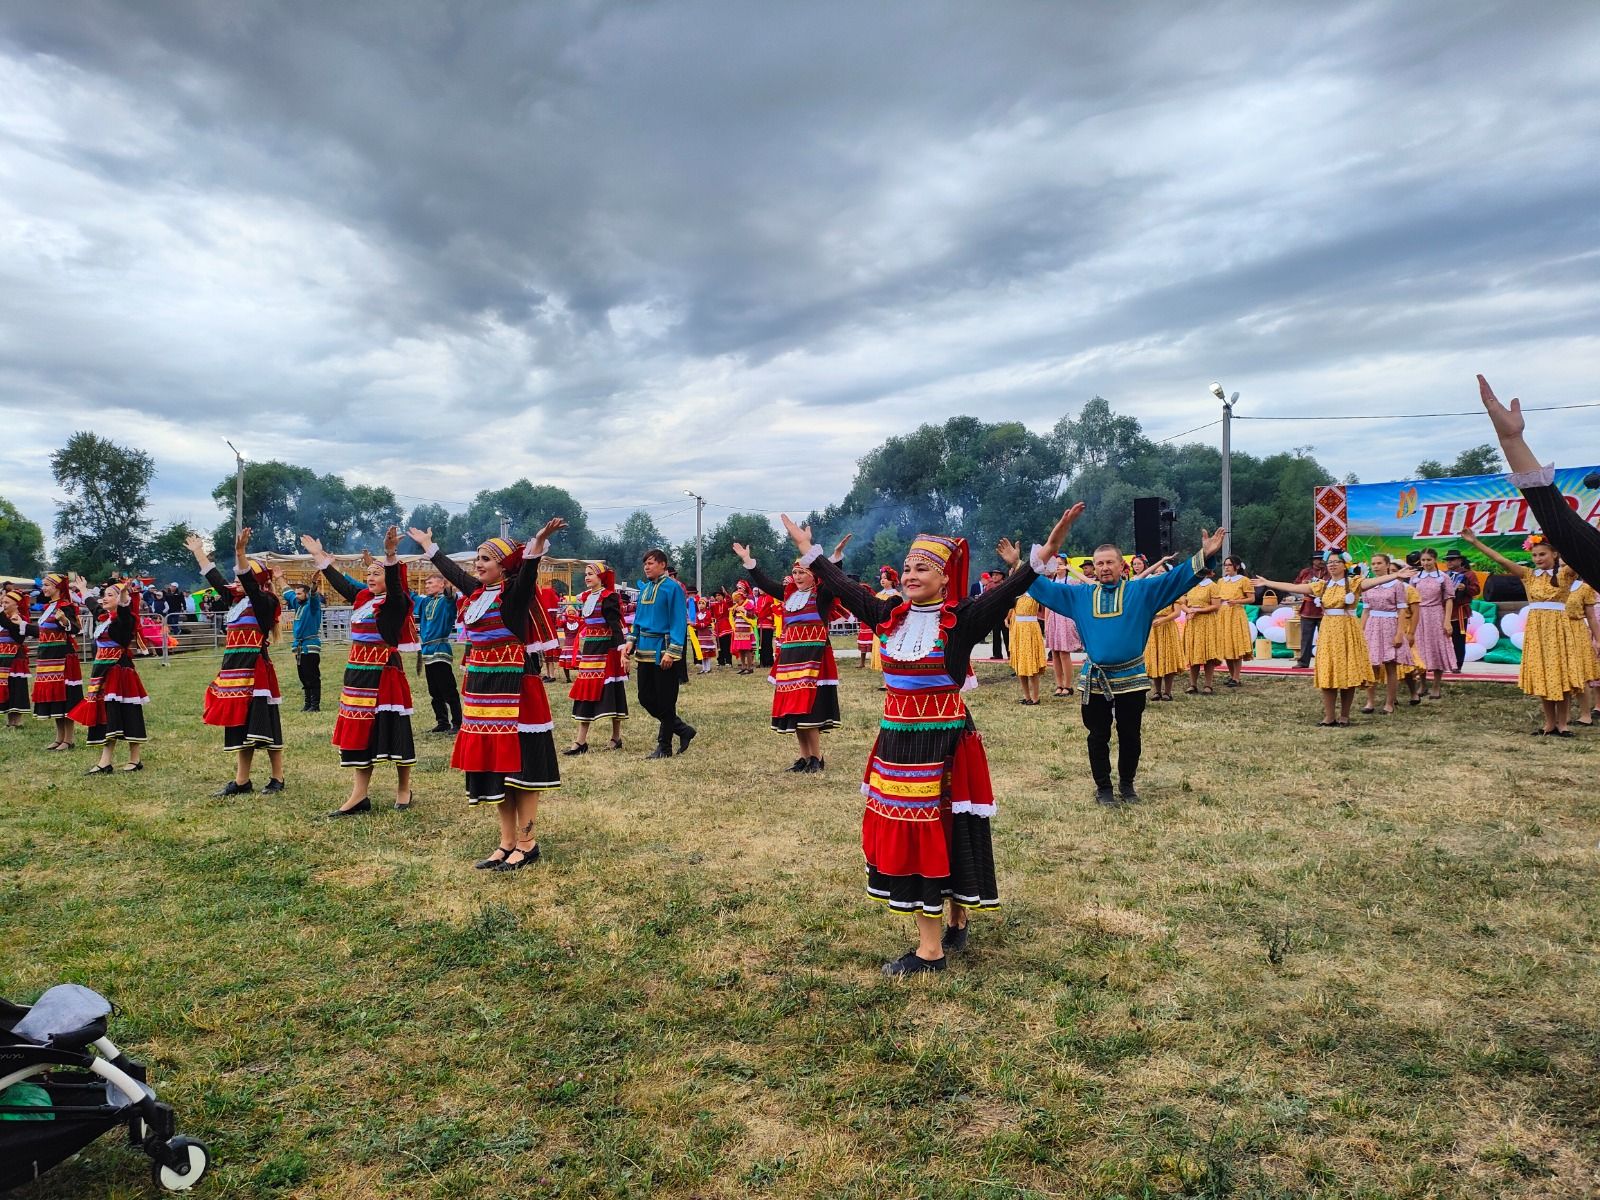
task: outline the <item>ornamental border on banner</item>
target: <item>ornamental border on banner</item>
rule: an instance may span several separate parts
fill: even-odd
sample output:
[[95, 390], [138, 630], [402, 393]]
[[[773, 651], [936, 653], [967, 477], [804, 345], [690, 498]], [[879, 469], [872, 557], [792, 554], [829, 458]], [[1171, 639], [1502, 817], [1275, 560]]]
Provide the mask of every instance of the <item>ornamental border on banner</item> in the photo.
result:
[[1344, 549], [1348, 538], [1348, 513], [1346, 491], [1342, 484], [1315, 487], [1315, 538], [1314, 549], [1318, 552]]

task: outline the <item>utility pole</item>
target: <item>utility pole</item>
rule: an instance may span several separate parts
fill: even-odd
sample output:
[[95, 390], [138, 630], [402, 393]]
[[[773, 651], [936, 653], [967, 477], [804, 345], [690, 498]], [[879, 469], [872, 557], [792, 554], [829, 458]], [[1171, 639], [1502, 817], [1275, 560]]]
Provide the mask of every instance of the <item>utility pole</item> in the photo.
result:
[[235, 540], [243, 528], [243, 520], [242, 516], [244, 485], [244, 461], [240, 453], [230, 440], [224, 438], [225, 442], [234, 453], [236, 458], [235, 520]]
[[503, 540], [510, 541], [510, 518], [498, 509], [495, 514], [499, 521], [500, 532], [500, 536]]
[[697, 594], [703, 595], [703, 513], [706, 502], [703, 497], [691, 490], [685, 489], [684, 494], [693, 497], [696, 501], [695, 576], [696, 590]]
[[1210, 389], [1212, 395], [1222, 403], [1221, 486], [1221, 523], [1224, 529], [1223, 555], [1231, 555], [1232, 520], [1231, 515], [1232, 504], [1231, 487], [1231, 422], [1233, 418], [1233, 407], [1239, 399], [1239, 392], [1234, 392], [1229, 398], [1220, 383], [1212, 382]]

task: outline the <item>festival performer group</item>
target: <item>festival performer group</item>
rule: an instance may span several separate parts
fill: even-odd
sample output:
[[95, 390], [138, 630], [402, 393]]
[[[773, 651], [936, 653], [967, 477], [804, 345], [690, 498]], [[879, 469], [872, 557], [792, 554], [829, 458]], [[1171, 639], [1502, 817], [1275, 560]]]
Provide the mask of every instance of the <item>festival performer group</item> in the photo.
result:
[[[331, 740], [353, 783], [334, 820], [370, 813], [373, 772], [395, 767], [395, 810], [411, 809], [416, 747], [407, 654], [424, 677], [436, 721], [430, 732], [449, 736], [468, 805], [495, 807], [499, 837], [475, 868], [514, 873], [540, 861], [539, 799], [562, 786], [559, 760], [590, 753], [592, 725], [601, 721], [608, 750], [623, 751], [630, 676], [656, 729], [650, 761], [682, 756], [698, 733], [678, 711], [692, 661], [704, 675], [721, 663], [744, 675], [766, 666], [772, 731], [795, 738], [793, 774], [824, 775], [823, 735], [841, 727], [840, 675], [829, 626], [841, 616], [855, 617], [857, 667], [881, 672], [882, 711], [862, 772], [862, 863], [869, 898], [916, 921], [917, 944], [883, 964], [894, 978], [940, 971], [971, 944], [970, 916], [1001, 905], [991, 828], [998, 810], [985, 749], [968, 704], [975, 647], [995, 636], [1020, 684], [1020, 705], [1039, 706], [1042, 679], [1054, 670], [1054, 696], [1077, 702], [1097, 805], [1137, 804], [1146, 704], [1172, 701], [1176, 681], [1198, 697], [1245, 685], [1242, 666], [1254, 651], [1247, 608], [1260, 588], [1303, 599], [1324, 729], [1350, 727], [1357, 691], [1366, 692], [1363, 714], [1394, 715], [1404, 692], [1410, 706], [1441, 700], [1443, 675], [1461, 667], [1460, 633], [1475, 585], [1465, 590], [1460, 556], [1424, 549], [1399, 562], [1379, 552], [1362, 571], [1337, 551], [1318, 558], [1292, 582], [1251, 575], [1239, 556], [1218, 559], [1226, 531], [1205, 531], [1190, 557], [1127, 561], [1114, 543], [1095, 547], [1087, 573], [1072, 568], [1060, 550], [1085, 507], [1073, 504], [1031, 553], [1002, 537], [994, 552], [1005, 567], [968, 595], [971, 553], [964, 538], [919, 533], [899, 566], [880, 566], [874, 587], [844, 573], [845, 538], [827, 555], [808, 529], [783, 516], [796, 556], [772, 572], [742, 543], [731, 546], [745, 577], [706, 596], [681, 586], [664, 551], [647, 551], [632, 611], [610, 564], [586, 563], [582, 593], [564, 599], [539, 583], [539, 563], [566, 522], [552, 518], [526, 544], [501, 536], [480, 544], [469, 571], [444, 554], [427, 530], [409, 530], [433, 572], [414, 597], [393, 525], [358, 581], [342, 573], [313, 533], [300, 537], [318, 576], [287, 591], [249, 550], [250, 528], [237, 531], [231, 580], [212, 561], [198, 535], [186, 541], [207, 584], [228, 599], [221, 661], [197, 715], [218, 730], [236, 769], [216, 797], [252, 795], [257, 751], [269, 760], [263, 795], [286, 790], [282, 698], [271, 652], [284, 608], [306, 713], [320, 712], [323, 589], [349, 603], [349, 647]], [[101, 754], [87, 776], [145, 771], [147, 695], [138, 670], [139, 588], [115, 580], [100, 591], [94, 621], [83, 625], [84, 580], [53, 572], [40, 581], [40, 604], [14, 586], [0, 591], [0, 692], [10, 729], [30, 714], [53, 724], [50, 753], [73, 749], [75, 726]], [[1466, 532], [1464, 541], [1522, 583], [1528, 598], [1519, 687], [1542, 703], [1539, 736], [1565, 738], [1600, 719], [1600, 535], [1572, 514], [1523, 440], [1520, 405], [1501, 406], [1480, 376], [1481, 394], [1517, 483], [1546, 530], [1523, 544], [1532, 564], [1513, 561]], [[558, 752], [546, 684], [559, 663], [568, 674], [574, 740]], [[93, 638], [93, 663], [86, 681], [79, 666], [78, 638]], [[459, 635], [467, 646], [458, 689], [453, 646]]]

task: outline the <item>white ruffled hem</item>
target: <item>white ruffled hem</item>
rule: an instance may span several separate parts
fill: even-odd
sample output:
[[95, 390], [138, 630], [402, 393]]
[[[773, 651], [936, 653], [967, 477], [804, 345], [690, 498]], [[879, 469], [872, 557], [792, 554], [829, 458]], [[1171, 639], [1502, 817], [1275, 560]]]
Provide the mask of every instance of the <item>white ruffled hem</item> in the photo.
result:
[[554, 730], [554, 721], [541, 724], [530, 724], [518, 723], [517, 727], [518, 733], [530, 733], [549, 732]]
[[107, 703], [116, 703], [136, 705], [143, 705], [148, 704], [149, 700], [148, 696], [130, 697], [126, 697], [114, 694], [109, 694], [102, 698]]
[[373, 710], [376, 712], [392, 712], [407, 716], [413, 715], [414, 709], [408, 706], [390, 705], [379, 705]]
[[994, 818], [996, 810], [996, 804], [975, 805], [968, 801], [953, 802], [951, 809], [952, 814], [968, 813], [986, 819]]

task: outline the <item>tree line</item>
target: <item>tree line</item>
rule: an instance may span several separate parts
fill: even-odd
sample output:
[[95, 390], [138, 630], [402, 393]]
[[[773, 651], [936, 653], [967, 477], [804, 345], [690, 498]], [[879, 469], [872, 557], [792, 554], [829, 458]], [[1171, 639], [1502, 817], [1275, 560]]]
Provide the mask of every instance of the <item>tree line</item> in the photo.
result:
[[[1165, 444], [1146, 438], [1139, 421], [1096, 396], [1041, 435], [1016, 422], [987, 423], [965, 415], [890, 438], [860, 459], [852, 486], [841, 500], [807, 516], [820, 543], [853, 534], [846, 566], [870, 580], [880, 564], [898, 564], [912, 536], [924, 529], [965, 535], [975, 548], [975, 569], [998, 566], [988, 549], [1001, 536], [1026, 539], [1042, 536], [1068, 500], [1084, 500], [1089, 507], [1074, 533], [1074, 549], [1086, 553], [1102, 541], [1132, 547], [1133, 500], [1142, 496], [1163, 496], [1174, 508], [1176, 548], [1196, 545], [1201, 527], [1215, 526], [1220, 514], [1220, 450], [1204, 443]], [[515, 537], [554, 515], [568, 520], [559, 554], [610, 561], [624, 580], [633, 576], [646, 549], [659, 546], [673, 552], [683, 578], [693, 579], [694, 538], [672, 548], [647, 510], [637, 509], [605, 531], [567, 489], [521, 479], [506, 487], [481, 490], [461, 512], [427, 501], [404, 511], [391, 488], [348, 483], [342, 477], [275, 460], [245, 465], [243, 517], [260, 548], [295, 551], [300, 532], [315, 533], [331, 551], [378, 547], [388, 524], [432, 529], [436, 542], [450, 552], [469, 550], [507, 526]], [[182, 521], [155, 530], [145, 511], [156, 464], [147, 453], [80, 430], [50, 457], [52, 476], [66, 498], [56, 503], [54, 567], [98, 580], [118, 571], [142, 571], [191, 585], [198, 580], [183, 541], [193, 530]], [[1254, 570], [1278, 577], [1302, 565], [1312, 545], [1312, 489], [1335, 480], [1304, 447], [1262, 457], [1232, 454], [1233, 544]], [[742, 574], [730, 547], [740, 541], [770, 564], [787, 552], [767, 513], [734, 511], [706, 531], [703, 552], [706, 587], [730, 586]], [[0, 572], [32, 576], [46, 567], [42, 528], [0, 497]], [[1496, 449], [1487, 445], [1464, 449], [1451, 464], [1425, 459], [1416, 469], [1418, 479], [1501, 470]], [[230, 473], [211, 490], [222, 518], [209, 535], [217, 547], [233, 543], [235, 479]], [[419, 551], [407, 538], [401, 553]]]

